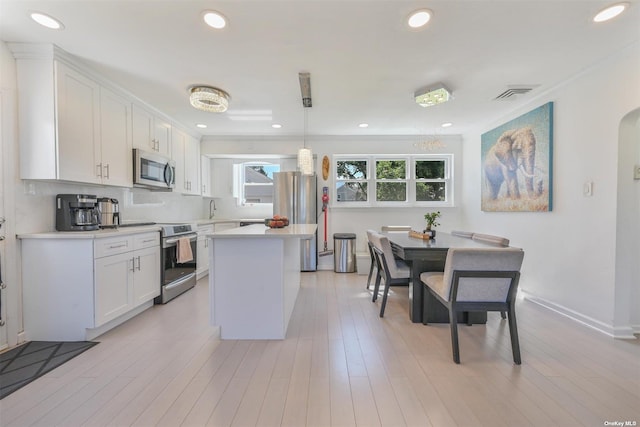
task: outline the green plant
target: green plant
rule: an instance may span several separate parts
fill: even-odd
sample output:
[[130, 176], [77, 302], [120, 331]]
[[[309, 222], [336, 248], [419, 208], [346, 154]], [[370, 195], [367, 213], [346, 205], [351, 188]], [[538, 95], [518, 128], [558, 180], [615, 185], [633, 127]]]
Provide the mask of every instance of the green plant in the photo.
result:
[[424, 216], [425, 219], [427, 224], [427, 229], [431, 229], [432, 227], [436, 227], [440, 225], [441, 224], [437, 222], [437, 220], [441, 215], [441, 211], [436, 211], [438, 212], [434, 212], [426, 213]]

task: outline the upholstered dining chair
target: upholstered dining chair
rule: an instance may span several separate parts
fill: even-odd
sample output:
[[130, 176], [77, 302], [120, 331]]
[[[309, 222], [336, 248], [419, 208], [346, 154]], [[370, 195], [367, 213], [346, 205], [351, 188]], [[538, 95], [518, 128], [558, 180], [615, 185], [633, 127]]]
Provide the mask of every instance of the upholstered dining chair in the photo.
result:
[[402, 260], [394, 258], [393, 252], [388, 238], [378, 233], [373, 233], [372, 238], [373, 248], [376, 260], [376, 264], [379, 272], [375, 283], [372, 300], [376, 302], [381, 282], [383, 278], [385, 286], [383, 294], [383, 298], [380, 310], [380, 317], [384, 316], [390, 286], [405, 285], [409, 285], [411, 275], [409, 266]]
[[477, 233], [473, 233], [472, 239], [478, 241], [504, 247], [508, 247], [510, 242], [509, 239], [504, 238], [499, 236]]
[[377, 269], [376, 264], [376, 258], [373, 247], [374, 247], [372, 240], [372, 235], [377, 232], [371, 229], [366, 230], [368, 248], [370, 256], [370, 268], [368, 276], [366, 289], [370, 289], [371, 280], [373, 275], [373, 271], [376, 270], [376, 280], [380, 273], [379, 269]]
[[451, 230], [451, 235], [461, 237], [467, 238], [471, 239], [475, 233], [466, 231], [453, 230], [452, 232]]
[[453, 359], [455, 363], [460, 363], [459, 347], [457, 325], [459, 311], [466, 317], [470, 311], [502, 311], [507, 312], [514, 364], [521, 364], [521, 359], [515, 311], [515, 301], [524, 251], [518, 248], [449, 248], [443, 272], [425, 272], [420, 274], [420, 279], [428, 291], [444, 305], [449, 311]]
[[411, 231], [411, 226], [403, 226], [392, 225], [388, 226], [382, 226], [381, 228], [381, 232], [396, 232]]

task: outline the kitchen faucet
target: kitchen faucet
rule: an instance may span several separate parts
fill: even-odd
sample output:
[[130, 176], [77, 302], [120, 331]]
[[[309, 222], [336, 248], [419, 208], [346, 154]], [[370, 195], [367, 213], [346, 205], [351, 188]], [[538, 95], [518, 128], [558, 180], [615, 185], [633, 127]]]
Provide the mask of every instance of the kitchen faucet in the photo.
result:
[[211, 219], [214, 217], [216, 208], [215, 200], [213, 199], [211, 199], [209, 205], [209, 219]]

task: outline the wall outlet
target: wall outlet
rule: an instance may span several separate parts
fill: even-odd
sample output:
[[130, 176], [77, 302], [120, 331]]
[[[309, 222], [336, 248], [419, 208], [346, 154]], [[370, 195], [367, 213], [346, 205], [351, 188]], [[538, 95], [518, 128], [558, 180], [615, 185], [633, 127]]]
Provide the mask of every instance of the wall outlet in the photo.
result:
[[640, 180], [640, 165], [635, 165], [634, 168], [634, 179], [636, 180]]

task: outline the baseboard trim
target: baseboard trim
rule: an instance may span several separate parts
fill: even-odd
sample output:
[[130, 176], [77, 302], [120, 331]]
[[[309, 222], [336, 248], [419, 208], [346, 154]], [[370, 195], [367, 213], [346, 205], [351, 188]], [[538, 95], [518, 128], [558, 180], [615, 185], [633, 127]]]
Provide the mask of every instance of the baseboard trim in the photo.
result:
[[616, 339], [638, 339], [634, 334], [638, 333], [638, 328], [630, 326], [615, 327], [593, 318], [582, 314], [566, 307], [532, 295], [523, 291], [520, 291], [523, 297], [527, 300], [545, 308], [553, 311], [584, 325]]

